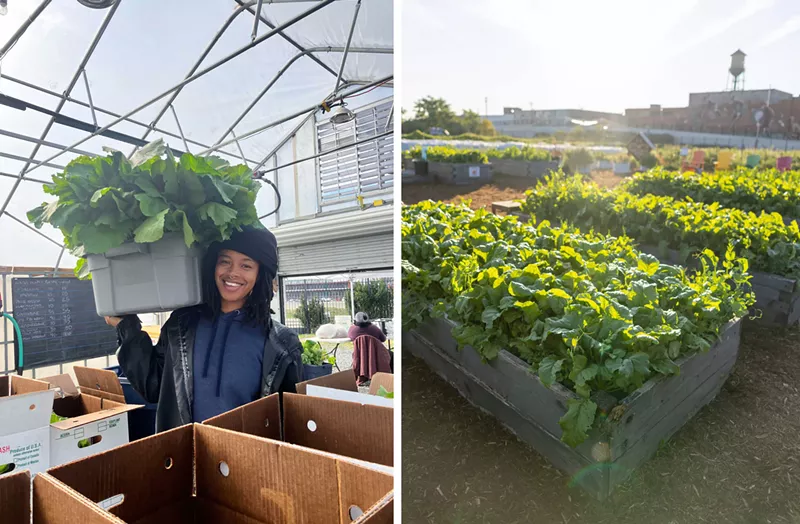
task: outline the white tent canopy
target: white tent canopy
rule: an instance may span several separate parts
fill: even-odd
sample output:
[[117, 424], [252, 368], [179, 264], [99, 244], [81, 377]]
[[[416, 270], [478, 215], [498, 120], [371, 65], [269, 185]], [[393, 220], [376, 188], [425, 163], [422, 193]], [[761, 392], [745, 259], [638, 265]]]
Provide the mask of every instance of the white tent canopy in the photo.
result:
[[[327, 97], [344, 97], [349, 107], [355, 108], [393, 97], [393, 38], [392, 0], [235, 0], [118, 0], [105, 9], [91, 9], [76, 0], [8, 0], [8, 13], [0, 18], [0, 265], [26, 266], [71, 267], [76, 261], [58, 245], [63, 241], [59, 231], [45, 225], [40, 234], [27, 225], [26, 212], [52, 197], [43, 194], [42, 183], [79, 154], [103, 154], [104, 145], [131, 154], [137, 147], [127, 142], [53, 122], [54, 116], [29, 108], [25, 112], [8, 104], [12, 98], [103, 128], [113, 123], [110, 130], [148, 141], [163, 138], [171, 148], [200, 154], [214, 148], [230, 161], [273, 171], [267, 178], [279, 183], [282, 164], [313, 156], [317, 149], [316, 134], [309, 132], [322, 112], [319, 106]], [[259, 194], [258, 209], [262, 216], [275, 208], [274, 192], [266, 185]], [[289, 158], [280, 152], [292, 137], [303, 142]], [[151, 101], [148, 105], [125, 120], [118, 118]], [[315, 161], [308, 161], [304, 169], [314, 171]], [[264, 223], [275, 226], [274, 217]]]

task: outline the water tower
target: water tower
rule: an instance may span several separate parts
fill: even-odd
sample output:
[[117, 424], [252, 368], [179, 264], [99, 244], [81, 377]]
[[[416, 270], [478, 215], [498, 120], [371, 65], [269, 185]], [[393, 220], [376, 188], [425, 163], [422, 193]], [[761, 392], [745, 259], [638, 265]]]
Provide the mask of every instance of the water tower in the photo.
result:
[[739, 49], [731, 55], [731, 63], [729, 70], [730, 75], [728, 79], [728, 84], [732, 77], [733, 85], [732, 90], [735, 91], [740, 90], [744, 90], [745, 68], [744, 62], [746, 54]]

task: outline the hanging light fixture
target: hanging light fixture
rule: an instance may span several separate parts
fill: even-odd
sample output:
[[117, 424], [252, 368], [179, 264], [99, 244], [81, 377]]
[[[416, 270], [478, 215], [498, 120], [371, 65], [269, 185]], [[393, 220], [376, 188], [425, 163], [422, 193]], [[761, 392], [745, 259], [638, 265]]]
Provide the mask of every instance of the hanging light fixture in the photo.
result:
[[94, 9], [104, 9], [109, 7], [114, 4], [115, 0], [78, 0], [79, 3], [86, 7]]
[[7, 0], [0, 0], [0, 15], [6, 15], [8, 11], [7, 6]]
[[340, 104], [342, 105], [336, 107], [332, 112], [331, 120], [334, 125], [337, 125], [347, 123], [355, 119], [355, 114], [351, 110], [347, 109], [344, 103]]

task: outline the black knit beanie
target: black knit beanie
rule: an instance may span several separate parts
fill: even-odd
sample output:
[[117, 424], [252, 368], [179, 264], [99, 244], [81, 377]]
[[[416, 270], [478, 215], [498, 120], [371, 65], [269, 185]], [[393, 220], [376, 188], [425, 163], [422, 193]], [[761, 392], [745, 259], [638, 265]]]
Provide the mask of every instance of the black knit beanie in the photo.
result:
[[209, 248], [208, 255], [210, 259], [215, 261], [221, 251], [227, 249], [241, 253], [257, 261], [266, 271], [271, 280], [276, 277], [278, 269], [278, 261], [277, 242], [273, 233], [266, 229], [258, 229], [250, 227], [240, 231], [236, 231], [232, 234], [230, 239], [212, 244]]

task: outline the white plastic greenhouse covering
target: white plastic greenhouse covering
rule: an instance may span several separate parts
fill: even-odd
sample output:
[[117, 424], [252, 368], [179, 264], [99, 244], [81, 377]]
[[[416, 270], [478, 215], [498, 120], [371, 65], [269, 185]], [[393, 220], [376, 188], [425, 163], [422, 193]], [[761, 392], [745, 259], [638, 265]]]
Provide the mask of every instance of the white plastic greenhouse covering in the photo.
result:
[[[392, 106], [383, 128], [391, 132], [393, 117], [393, 0], [118, 0], [105, 9], [92, 9], [75, 0], [8, 0], [8, 13], [0, 18], [0, 93], [103, 128], [194, 75], [198, 77], [131, 116], [110, 129], [149, 141], [162, 137], [170, 147], [200, 155], [215, 144], [230, 142], [215, 153], [236, 164], [246, 158], [249, 166], [268, 170], [264, 177], [278, 184], [284, 201], [280, 212], [263, 220], [269, 228], [302, 217], [298, 208], [306, 206], [305, 216], [323, 211], [319, 206], [303, 204], [302, 194], [316, 193], [317, 161], [311, 160], [280, 169], [275, 168], [318, 153], [317, 130], [326, 119], [318, 105], [334, 93], [344, 57], [339, 93], [351, 109]], [[103, 154], [104, 146], [132, 154], [136, 146], [99, 135], [66, 150], [92, 133], [56, 123], [50, 127], [51, 116], [29, 109], [24, 111], [0, 104], [0, 266], [72, 267], [76, 260], [58, 246], [64, 241], [59, 231], [45, 225], [39, 235], [28, 225], [25, 212], [52, 198], [42, 192], [42, 183], [79, 154]], [[260, 217], [275, 209], [274, 191], [264, 183], [257, 204]], [[36, 17], [3, 57], [2, 51], [31, 17]], [[251, 47], [205, 75], [203, 71], [247, 46]], [[260, 16], [257, 27], [255, 13], [260, 5]]]

